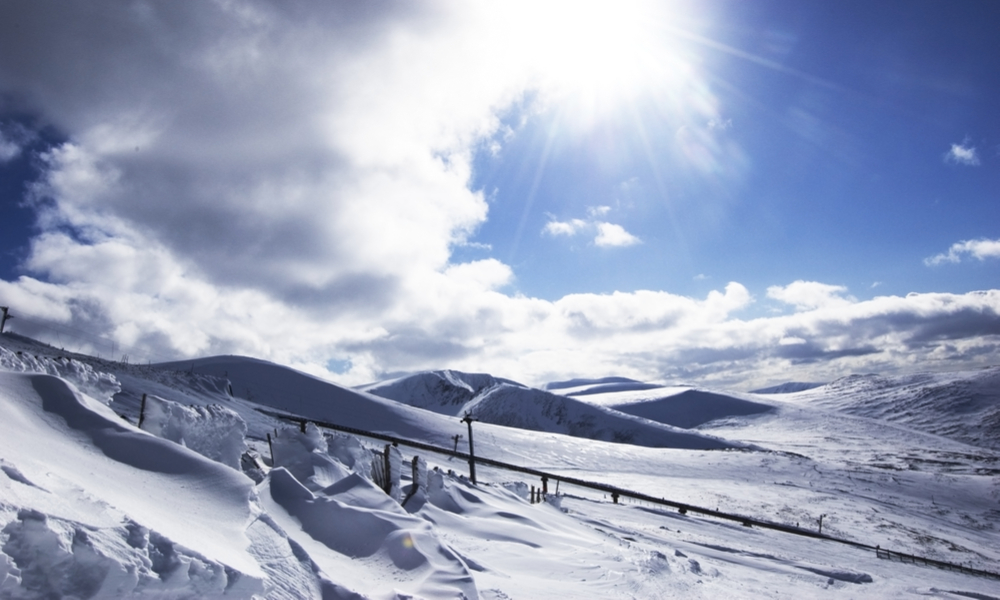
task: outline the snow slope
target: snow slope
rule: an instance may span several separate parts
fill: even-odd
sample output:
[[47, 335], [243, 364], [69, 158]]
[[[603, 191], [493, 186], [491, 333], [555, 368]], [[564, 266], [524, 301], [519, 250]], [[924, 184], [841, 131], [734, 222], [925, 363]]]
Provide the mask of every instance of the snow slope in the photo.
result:
[[[298, 414], [319, 413], [439, 441], [466, 428], [455, 418], [349, 390], [265, 362], [226, 357], [158, 369], [77, 356], [0, 335], [0, 466], [0, 598], [230, 597], [235, 598], [700, 598], [999, 598], [1000, 581], [882, 559], [853, 547], [743, 526], [624, 499], [616, 505], [600, 492], [551, 482], [546, 502], [530, 503], [530, 487], [542, 484], [530, 477], [480, 465], [478, 486], [465, 479], [465, 462], [422, 452], [416, 483], [410, 475], [411, 448], [390, 449], [392, 491], [387, 495], [371, 478], [385, 443], [283, 424], [256, 411], [259, 402]], [[647, 447], [476, 423], [476, 454], [577, 478], [598, 481], [705, 507], [814, 529], [823, 514], [824, 533], [987, 570], [1000, 571], [1000, 453], [883, 418], [852, 413], [847, 399], [814, 391], [763, 397], [694, 390], [769, 405], [767, 412], [710, 419], [697, 426], [700, 432], [745, 443], [759, 450], [721, 451]], [[985, 395], [996, 389], [985, 374], [935, 375], [936, 391], [974, 389]], [[241, 445], [207, 442], [220, 431], [247, 429], [239, 471], [220, 452], [214, 460], [200, 454]], [[110, 403], [75, 389], [73, 376], [83, 381], [115, 381], [121, 389]], [[586, 398], [623, 404], [640, 394], [669, 396], [670, 388], [594, 393]], [[141, 430], [135, 427], [143, 392], [158, 408]], [[892, 396], [884, 387], [852, 392], [873, 399]], [[910, 403], [905, 380], [895, 380], [899, 402]], [[693, 388], [674, 388], [674, 397]]]
[[797, 401], [858, 415], [892, 422], [985, 448], [1000, 449], [1000, 366], [976, 371], [945, 373], [922, 373], [885, 377], [873, 374], [848, 376], [821, 387], [802, 392], [793, 396]]
[[713, 421], [761, 414], [774, 410], [773, 406], [765, 401], [750, 399], [746, 395], [718, 393], [686, 386], [680, 387], [671, 387], [655, 385], [641, 386], [630, 383], [623, 385], [619, 383], [610, 384], [599, 381], [595, 384], [576, 382], [574, 386], [564, 389], [565, 393], [584, 398], [587, 402], [671, 426], [688, 429]]
[[3, 551], [18, 567], [21, 579], [43, 593], [56, 596], [107, 597], [181, 588], [210, 596], [228, 590], [245, 595], [263, 591], [264, 573], [249, 553], [245, 530], [255, 516], [251, 501], [254, 483], [241, 474], [179, 446], [133, 428], [101, 403], [81, 394], [64, 380], [49, 375], [0, 373], [0, 401], [3, 407], [2, 464], [6, 478], [0, 478], [5, 540]]
[[454, 416], [471, 415], [481, 422], [535, 431], [557, 433], [590, 439], [654, 447], [717, 449], [740, 447], [744, 445], [703, 435], [676, 430], [671, 423], [640, 414], [597, 406], [571, 398], [482, 374], [468, 374], [455, 371], [433, 371], [363, 387], [366, 391], [404, 404]]

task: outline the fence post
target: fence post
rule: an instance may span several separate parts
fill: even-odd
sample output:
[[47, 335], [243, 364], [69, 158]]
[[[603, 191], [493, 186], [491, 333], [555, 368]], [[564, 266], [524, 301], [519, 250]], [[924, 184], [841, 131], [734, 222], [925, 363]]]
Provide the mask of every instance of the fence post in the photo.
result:
[[401, 505], [405, 507], [406, 503], [414, 496], [415, 496], [420, 487], [419, 478], [420, 480], [419, 456], [415, 455], [412, 460], [412, 483], [410, 491], [405, 498], [402, 500]]
[[473, 441], [472, 422], [476, 420], [472, 418], [468, 412], [462, 420], [462, 421], [467, 423], [468, 427], [469, 441], [469, 455], [470, 479], [473, 485], [477, 485], [475, 470], [475, 459]]
[[141, 401], [140, 413], [137, 427], [141, 429], [144, 419], [144, 414], [146, 403], [147, 394], [143, 393]]
[[390, 444], [386, 444], [383, 456], [385, 479], [385, 485], [384, 490], [387, 494], [391, 494], [392, 488], [391, 467], [390, 450], [391, 446]]
[[0, 333], [3, 333], [4, 328], [7, 320], [13, 318], [13, 316], [9, 314], [9, 307], [4, 306], [0, 308], [2, 311], [2, 317], [0, 317]]
[[271, 434], [267, 432], [267, 439], [272, 466], [272, 469], [275, 465], [275, 463], [273, 450]]

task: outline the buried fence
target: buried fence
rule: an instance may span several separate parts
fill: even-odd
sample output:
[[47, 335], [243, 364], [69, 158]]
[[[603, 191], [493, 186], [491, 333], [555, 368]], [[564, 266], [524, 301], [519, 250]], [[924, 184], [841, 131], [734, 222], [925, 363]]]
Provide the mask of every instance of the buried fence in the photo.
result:
[[993, 572], [889, 550], [867, 544], [829, 535], [803, 528], [710, 509], [675, 501], [601, 483], [546, 472], [531, 468], [477, 456], [412, 440], [311, 419], [307, 419], [274, 411], [257, 408], [258, 412], [299, 425], [303, 432], [307, 421], [319, 427], [385, 441], [391, 443], [385, 447], [387, 456], [391, 447], [403, 445], [469, 461], [471, 469], [477, 463], [505, 470], [541, 477], [542, 486], [536, 492], [532, 490], [532, 502], [539, 501], [547, 494], [549, 481], [560, 482], [609, 494], [616, 505], [622, 497], [677, 509], [682, 514], [693, 513], [736, 522], [748, 527], [757, 527], [805, 537], [835, 542], [875, 552], [877, 558], [933, 567], [1000, 580], [1000, 573]]

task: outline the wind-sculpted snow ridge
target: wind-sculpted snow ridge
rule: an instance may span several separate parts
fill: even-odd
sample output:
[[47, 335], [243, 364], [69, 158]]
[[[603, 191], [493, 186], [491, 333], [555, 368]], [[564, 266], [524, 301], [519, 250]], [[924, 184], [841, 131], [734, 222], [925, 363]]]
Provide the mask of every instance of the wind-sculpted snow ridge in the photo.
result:
[[245, 441], [247, 426], [244, 420], [235, 411], [220, 405], [198, 406], [187, 406], [151, 395], [146, 398], [144, 417], [141, 428], [157, 436], [185, 446], [206, 457], [235, 469], [239, 469], [241, 456], [247, 449]]
[[45, 374], [20, 374], [0, 372], [0, 452], [6, 477], [0, 477], [0, 517], [4, 540], [0, 562], [5, 565], [0, 589], [6, 598], [97, 597], [107, 598], [151, 594], [249, 597], [264, 591], [262, 570], [247, 552], [248, 541], [243, 531], [252, 518], [252, 482], [240, 473], [134, 428], [102, 404], [81, 394], [65, 381]]
[[943, 436], [983, 448], [1000, 449], [1000, 367], [991, 367], [983, 370], [948, 373], [922, 373], [887, 377], [872, 374], [848, 376], [834, 381], [822, 387], [796, 394], [794, 399], [856, 415], [892, 422], [918, 430]]
[[[676, 430], [667, 423], [654, 423], [646, 420], [646, 415], [630, 415], [565, 396], [480, 374], [468, 374], [455, 371], [433, 371], [364, 387], [371, 393], [442, 414], [457, 416], [471, 414], [480, 422], [535, 431], [557, 433], [583, 438], [652, 447], [716, 449], [744, 446], [717, 438]], [[617, 382], [608, 385], [621, 385]]]
[[346, 451], [353, 456], [344, 437], [334, 438], [336, 447], [332, 449], [314, 426], [310, 425], [304, 433], [293, 430], [281, 430], [276, 438], [283, 441], [275, 448], [276, 466], [258, 487], [263, 507], [288, 536], [308, 554], [321, 571], [338, 577], [340, 584], [381, 597], [401, 587], [409, 594], [430, 598], [478, 598], [476, 584], [466, 564], [435, 533], [432, 522], [411, 514], [364, 475], [364, 471], [348, 469], [336, 456]]
[[121, 391], [121, 386], [114, 374], [96, 371], [90, 364], [65, 356], [51, 356], [35, 354], [22, 350], [13, 351], [0, 346], [0, 370], [27, 373], [45, 373], [71, 381], [76, 387], [86, 394], [107, 403], [111, 402], [114, 395]]

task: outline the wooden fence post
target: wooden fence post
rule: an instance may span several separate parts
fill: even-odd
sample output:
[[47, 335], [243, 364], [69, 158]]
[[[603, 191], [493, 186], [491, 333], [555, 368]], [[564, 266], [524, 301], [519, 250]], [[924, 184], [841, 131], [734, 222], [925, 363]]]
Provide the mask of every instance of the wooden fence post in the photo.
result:
[[392, 488], [391, 465], [390, 452], [391, 444], [386, 444], [383, 457], [385, 477], [385, 485], [384, 489], [387, 494], [391, 494]]
[[469, 443], [469, 456], [470, 478], [472, 484], [477, 485], [475, 469], [475, 459], [473, 441], [472, 422], [478, 419], [472, 418], [468, 412], [462, 420], [462, 421], [467, 423], [468, 427]]
[[141, 402], [140, 413], [137, 427], [141, 429], [144, 419], [144, 413], [146, 404], [146, 400], [147, 394], [143, 393]]

